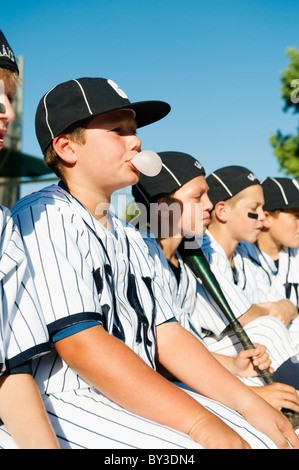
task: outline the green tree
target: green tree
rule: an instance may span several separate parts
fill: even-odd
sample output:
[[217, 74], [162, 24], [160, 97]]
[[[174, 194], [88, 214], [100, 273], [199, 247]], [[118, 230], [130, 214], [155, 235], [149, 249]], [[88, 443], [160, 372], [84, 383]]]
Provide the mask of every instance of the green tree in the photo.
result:
[[[294, 134], [283, 135], [280, 130], [270, 137], [270, 144], [272, 145], [274, 154], [278, 159], [280, 165], [280, 169], [289, 175], [293, 175], [295, 178], [299, 178], [299, 126], [296, 133]], [[287, 66], [287, 69], [281, 73], [281, 96], [284, 101], [284, 105], [283, 110], [286, 112], [290, 110], [295, 114], [299, 112], [299, 50], [294, 47], [287, 49], [286, 54], [289, 57], [290, 61]]]

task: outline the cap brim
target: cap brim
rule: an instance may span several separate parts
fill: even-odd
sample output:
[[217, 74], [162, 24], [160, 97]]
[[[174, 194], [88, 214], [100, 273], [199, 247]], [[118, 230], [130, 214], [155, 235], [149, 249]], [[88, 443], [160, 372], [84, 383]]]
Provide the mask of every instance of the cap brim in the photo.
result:
[[282, 208], [281, 206], [281, 209], [286, 210], [291, 209], [295, 209], [299, 208], [299, 200], [296, 200], [288, 204], [283, 206]]
[[[139, 128], [148, 125], [157, 121], [163, 118], [170, 112], [171, 108], [169, 104], [165, 102], [161, 101], [145, 101], [139, 102], [131, 103], [127, 105], [123, 106], [123, 108], [131, 109], [135, 111], [136, 115], [135, 119], [136, 119], [138, 129]], [[121, 107], [117, 109], [122, 109]]]
[[299, 200], [297, 200], [290, 203], [288, 204], [276, 203], [272, 201], [264, 204], [263, 209], [266, 211], [285, 210], [292, 209], [298, 209], [299, 207]]

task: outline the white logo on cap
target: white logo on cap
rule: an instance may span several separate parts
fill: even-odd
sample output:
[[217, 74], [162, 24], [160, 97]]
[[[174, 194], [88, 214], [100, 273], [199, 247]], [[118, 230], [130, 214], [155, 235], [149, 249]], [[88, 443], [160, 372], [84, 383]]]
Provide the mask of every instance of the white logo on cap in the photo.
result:
[[0, 57], [6, 57], [12, 61], [15, 62], [15, 60], [14, 55], [12, 51], [9, 47], [5, 47], [5, 45], [2, 45], [2, 53], [0, 50]]
[[297, 180], [296, 179], [292, 179], [293, 184], [296, 186], [297, 190], [299, 190], [299, 184]]
[[201, 169], [203, 168], [201, 164], [197, 161], [193, 164], [198, 168]]
[[252, 173], [251, 173], [249, 174], [248, 174], [247, 178], [252, 181], [253, 181], [258, 178]]
[[107, 81], [112, 88], [123, 98], [128, 99], [127, 95], [124, 92], [115, 82], [109, 79], [108, 81], [107, 79]]

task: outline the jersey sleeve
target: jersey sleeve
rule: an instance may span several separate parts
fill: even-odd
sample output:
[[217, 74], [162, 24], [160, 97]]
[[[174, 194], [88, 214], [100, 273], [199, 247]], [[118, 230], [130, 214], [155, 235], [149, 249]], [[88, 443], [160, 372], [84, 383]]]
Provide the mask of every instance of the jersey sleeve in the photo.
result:
[[82, 322], [94, 322], [102, 323], [102, 312], [101, 299], [104, 295], [103, 289], [104, 281], [103, 265], [95, 271], [92, 264], [90, 242], [90, 237], [88, 233], [76, 218], [75, 214], [59, 206], [52, 204], [37, 204], [30, 207], [17, 214], [16, 219], [21, 231], [26, 251], [29, 258], [29, 264], [36, 287], [51, 338], [62, 330]]
[[1, 240], [0, 238], [0, 267], [1, 301], [0, 307], [1, 315], [1, 327], [2, 349], [5, 355], [6, 368], [11, 369], [19, 366], [27, 361], [44, 354], [50, 351], [50, 347], [48, 333], [34, 284], [28, 268], [27, 259], [20, 233], [16, 225], [13, 221], [10, 211], [5, 208], [1, 207], [0, 214]]
[[253, 303], [268, 302], [274, 302], [282, 299], [285, 297], [282, 286], [278, 290], [275, 281], [278, 272], [272, 259], [266, 255], [262, 255], [257, 249], [254, 244], [244, 243], [240, 243], [235, 251], [234, 257], [234, 261], [238, 274], [238, 284]]

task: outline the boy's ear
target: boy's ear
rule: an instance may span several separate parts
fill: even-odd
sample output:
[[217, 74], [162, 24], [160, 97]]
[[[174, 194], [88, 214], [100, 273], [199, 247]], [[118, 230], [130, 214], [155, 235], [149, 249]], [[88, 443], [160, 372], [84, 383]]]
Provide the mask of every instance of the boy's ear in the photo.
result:
[[271, 225], [271, 217], [269, 212], [268, 211], [264, 211], [265, 218], [262, 222], [263, 224], [263, 228], [268, 229], [266, 230], [270, 229]]
[[223, 223], [226, 223], [228, 219], [227, 208], [225, 201], [221, 201], [217, 203], [216, 203], [214, 207], [215, 214], [217, 219], [218, 220]]
[[53, 147], [56, 153], [65, 163], [72, 164], [76, 163], [77, 159], [73, 148], [73, 143], [65, 134], [61, 134], [53, 139]]

